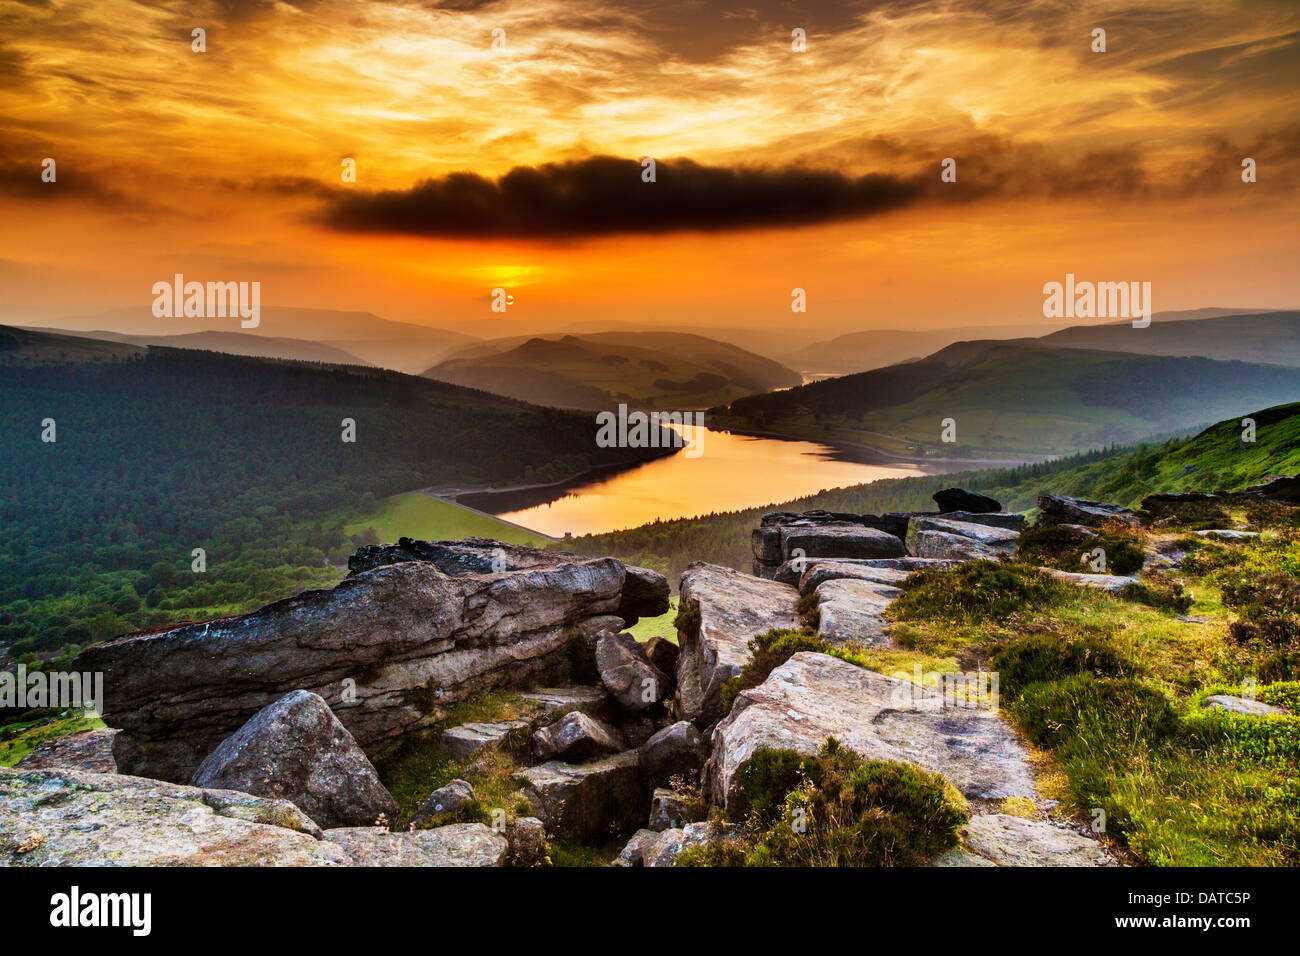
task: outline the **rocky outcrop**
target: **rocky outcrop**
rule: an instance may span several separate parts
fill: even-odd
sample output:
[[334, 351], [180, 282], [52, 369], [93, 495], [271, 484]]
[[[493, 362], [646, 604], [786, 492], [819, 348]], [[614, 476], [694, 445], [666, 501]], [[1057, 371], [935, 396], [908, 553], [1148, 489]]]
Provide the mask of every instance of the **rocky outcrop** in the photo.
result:
[[381, 827], [338, 828], [325, 831], [324, 839], [342, 849], [350, 865], [368, 867], [492, 867], [505, 865], [508, 848], [507, 839], [480, 823], [465, 823], [420, 830], [393, 832]]
[[1001, 504], [993, 498], [960, 488], [951, 488], [941, 490], [933, 494], [932, 498], [942, 513], [961, 512], [984, 513], [1001, 511]]
[[60, 769], [17, 770], [0, 768], [0, 866], [205, 866], [313, 866], [346, 865], [349, 861], [341, 846], [320, 840], [321, 831], [302, 811], [287, 801], [167, 783], [143, 778]]
[[112, 743], [118, 731], [110, 728], [99, 728], [59, 737], [39, 743], [34, 750], [19, 761], [16, 766], [23, 769], [60, 768], [79, 770], [94, 773], [117, 773], [117, 766], [112, 754]]
[[1247, 487], [1242, 493], [1246, 497], [1258, 498], [1288, 505], [1300, 505], [1300, 474], [1291, 476], [1269, 476], [1267, 480], [1261, 483]]
[[909, 552], [918, 557], [961, 560], [996, 559], [1001, 556], [1014, 556], [1019, 538], [1019, 532], [990, 525], [943, 518], [917, 517], [910, 522], [907, 535], [907, 545]]
[[1038, 497], [1038, 505], [1042, 512], [1039, 518], [1039, 524], [1073, 523], [1094, 526], [1108, 520], [1114, 520], [1137, 526], [1139, 522], [1137, 514], [1131, 509], [1123, 506], [1087, 499], [1055, 494], [1043, 494]]
[[859, 579], [836, 579], [825, 582], [817, 588], [819, 621], [817, 632], [824, 640], [832, 644], [856, 643], [868, 646], [888, 646], [892, 643], [885, 614], [889, 606], [902, 592], [895, 586]]
[[1146, 496], [1140, 502], [1140, 509], [1156, 514], [1164, 513], [1175, 509], [1179, 506], [1185, 504], [1217, 501], [1221, 500], [1218, 495], [1199, 492], [1183, 492], [1179, 493], [1159, 493]]
[[200, 788], [232, 790], [290, 801], [322, 827], [368, 826], [394, 818], [398, 807], [379, 780], [374, 768], [353, 738], [318, 695], [297, 690], [258, 712], [238, 731], [220, 744], [198, 767], [192, 783]]
[[496, 547], [472, 541], [431, 546], [450, 574], [433, 559], [414, 558], [373, 566], [378, 557], [363, 551], [355, 573], [331, 590], [306, 592], [244, 616], [131, 635], [84, 651], [75, 668], [104, 673], [106, 723], [121, 729], [113, 748], [121, 769], [164, 779], [187, 780], [204, 756], [260, 709], [292, 690], [307, 689], [322, 696], [364, 749], [381, 752], [409, 732], [434, 723], [449, 704], [495, 687], [521, 687], [550, 680], [569, 680], [590, 669], [590, 634], [583, 625], [622, 612], [663, 613], [667, 604], [628, 603], [625, 565], [611, 558], [587, 560], [503, 546], [508, 561], [530, 566], [493, 573], [477, 570]]
[[764, 516], [763, 524], [752, 532], [752, 548], [757, 573], [767, 577], [784, 562], [794, 557], [888, 558], [901, 556], [905, 553], [901, 541], [894, 535], [863, 523], [862, 516], [855, 516], [859, 520], [846, 520], [810, 513], [798, 516]]
[[718, 724], [712, 738], [713, 752], [706, 768], [706, 783], [713, 802], [730, 811], [737, 808], [737, 774], [759, 748], [787, 748], [812, 756], [832, 736], [867, 759], [912, 763], [943, 775], [968, 797], [988, 799], [1035, 795], [1025, 751], [1014, 734], [990, 709], [946, 706], [943, 694], [873, 672], [823, 654], [802, 651], [774, 670], [763, 684], [741, 692], [730, 714]]
[[688, 783], [696, 782], [707, 753], [707, 745], [696, 726], [687, 721], [680, 721], [661, 730], [648, 739], [638, 750], [642, 777], [648, 787], [661, 787], [671, 785], [675, 779]]
[[651, 664], [641, 644], [631, 634], [606, 632], [599, 637], [595, 651], [596, 665], [602, 684], [619, 705], [629, 711], [647, 710], [672, 693], [672, 680]]
[[532, 741], [532, 752], [542, 760], [557, 759], [572, 763], [581, 762], [595, 757], [619, 752], [624, 749], [624, 743], [616, 729], [581, 712], [575, 711], [566, 715], [558, 721], [535, 732]]
[[1259, 532], [1244, 531], [1233, 529], [1203, 529], [1196, 532], [1198, 536], [1219, 541], [1238, 543], [1255, 539], [1259, 537]]
[[552, 761], [517, 772], [514, 777], [538, 811], [549, 833], [562, 838], [583, 841], [594, 841], [634, 830], [647, 819], [649, 793], [641, 781], [636, 752], [625, 753], [578, 765]]
[[775, 628], [797, 628], [800, 624], [793, 610], [799, 596], [793, 587], [715, 565], [695, 561], [682, 574], [679, 600], [683, 608], [695, 607], [698, 611], [698, 621], [687, 631], [679, 632], [676, 712], [679, 717], [706, 729], [722, 715], [721, 688], [727, 680], [738, 673], [750, 656], [748, 643], [752, 637]]

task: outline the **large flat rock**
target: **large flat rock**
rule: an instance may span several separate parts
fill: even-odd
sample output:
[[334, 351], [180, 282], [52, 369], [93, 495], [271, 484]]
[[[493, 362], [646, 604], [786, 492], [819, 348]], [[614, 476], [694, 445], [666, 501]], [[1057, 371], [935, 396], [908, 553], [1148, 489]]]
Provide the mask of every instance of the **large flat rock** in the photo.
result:
[[963, 846], [937, 858], [933, 866], [979, 866], [983, 865], [1044, 867], [1057, 866], [1083, 867], [1112, 865], [1099, 841], [1045, 820], [1032, 820], [1005, 814], [975, 814], [962, 831]]
[[868, 646], [889, 646], [892, 642], [889, 636], [885, 613], [889, 606], [902, 592], [898, 587], [867, 580], [845, 578], [826, 581], [817, 588], [819, 619], [818, 634], [831, 644], [840, 644], [853, 642]]
[[332, 589], [306, 592], [240, 617], [127, 636], [86, 650], [76, 662], [77, 669], [104, 672], [104, 721], [120, 730], [113, 752], [122, 770], [163, 779], [187, 780], [204, 757], [259, 710], [292, 690], [305, 689], [322, 697], [361, 746], [374, 756], [408, 732], [435, 723], [449, 705], [481, 691], [571, 679], [590, 667], [588, 623], [611, 616], [622, 605], [626, 568], [614, 558], [560, 561], [506, 572], [446, 574], [434, 561], [405, 560], [356, 573]]
[[324, 839], [340, 847], [352, 865], [368, 867], [492, 867], [504, 865], [508, 850], [507, 839], [480, 823], [467, 823], [403, 832], [393, 832], [381, 827], [338, 828], [324, 831]]
[[698, 602], [700, 617], [696, 633], [679, 633], [680, 649], [678, 660], [676, 705], [679, 716], [704, 729], [721, 716], [721, 687], [727, 680], [738, 673], [750, 657], [748, 643], [752, 637], [776, 628], [796, 628], [800, 625], [793, 608], [800, 596], [793, 587], [712, 564], [698, 562], [690, 564], [681, 576], [680, 603]]
[[338, 845], [318, 839], [321, 831], [291, 803], [229, 791], [209, 790], [135, 777], [60, 769], [26, 770], [0, 769], [0, 866], [312, 866], [347, 865], [348, 857]]
[[484, 748], [501, 744], [512, 732], [523, 731], [531, 726], [531, 721], [507, 719], [487, 722], [472, 722], [445, 729], [439, 737], [439, 745], [456, 759], [462, 761], [467, 760]]
[[752, 532], [752, 549], [756, 560], [767, 565], [777, 565], [801, 554], [806, 557], [883, 558], [902, 556], [905, 552], [897, 536], [859, 522], [830, 520], [816, 520], [800, 517], [783, 523], [763, 525]]
[[706, 784], [714, 802], [734, 811], [737, 807], [737, 774], [760, 748], [787, 748], [812, 756], [832, 736], [867, 759], [907, 762], [944, 775], [968, 797], [986, 799], [1036, 795], [1025, 752], [1015, 734], [996, 714], [984, 709], [945, 706], [942, 694], [873, 672], [823, 654], [802, 651], [774, 670], [763, 684], [741, 692], [730, 714], [718, 724], [713, 736], [713, 753], [706, 768]]

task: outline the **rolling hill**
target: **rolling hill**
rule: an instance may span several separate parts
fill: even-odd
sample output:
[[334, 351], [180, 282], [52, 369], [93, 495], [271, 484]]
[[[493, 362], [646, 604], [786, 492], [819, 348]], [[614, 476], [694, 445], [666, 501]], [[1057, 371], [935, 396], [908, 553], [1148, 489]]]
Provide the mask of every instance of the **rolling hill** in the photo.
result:
[[[217, 352], [250, 357], [273, 358], [347, 365], [363, 365], [370, 364], [356, 356], [324, 344], [310, 341], [272, 338], [243, 332], [200, 332], [171, 335], [133, 335], [97, 330], [84, 333], [84, 337], [109, 342], [148, 347], [165, 347]], [[31, 332], [59, 334], [59, 330], [28, 328]]]
[[1061, 323], [1039, 325], [1004, 325], [945, 328], [930, 330], [882, 329], [849, 333], [827, 340], [810, 343], [797, 350], [779, 356], [783, 363], [810, 376], [841, 375], [870, 370], [921, 358], [958, 341], [981, 340], [1006, 340], [1036, 337], [1059, 328]]
[[[462, 332], [384, 319], [370, 312], [272, 306], [263, 306], [258, 327], [242, 330], [237, 319], [182, 318], [157, 320], [147, 306], [60, 319], [55, 330], [89, 338], [152, 338], [214, 332], [224, 337], [218, 340], [195, 340], [206, 344], [183, 345], [207, 349], [207, 341], [229, 342], [228, 336], [253, 336], [290, 344], [269, 346], [261, 354], [270, 357], [336, 362], [341, 358], [308, 358], [301, 350], [310, 342], [331, 350], [328, 354], [346, 353], [348, 363], [361, 362], [413, 374], [443, 359], [453, 351], [476, 340], [474, 336]], [[235, 354], [251, 354], [254, 347], [250, 345]], [[112, 332], [95, 331], [111, 327]]]
[[[714, 410], [714, 422], [809, 437], [873, 443], [919, 457], [1024, 458], [1061, 455], [1111, 444], [1127, 444], [1159, 435], [1170, 435], [1253, 409], [1287, 402], [1300, 396], [1300, 369], [1193, 357], [1153, 356], [1054, 347], [1035, 341], [957, 343], [919, 361], [814, 383], [779, 393], [751, 396]], [[940, 441], [945, 418], [956, 421], [956, 443]]]
[[684, 409], [702, 408], [748, 394], [797, 385], [802, 377], [778, 363], [731, 345], [688, 333], [662, 332], [609, 332], [551, 337], [512, 337], [473, 344], [425, 372], [424, 376], [545, 405], [602, 410], [621, 402], [643, 406]]
[[1295, 366], [1300, 366], [1300, 310], [1238, 313], [1199, 318], [1178, 318], [1157, 314], [1148, 328], [1133, 328], [1129, 322], [1102, 325], [1070, 327], [1042, 337], [1040, 342], [1057, 347], [1091, 349], [1151, 355], [1200, 356], [1218, 359]]

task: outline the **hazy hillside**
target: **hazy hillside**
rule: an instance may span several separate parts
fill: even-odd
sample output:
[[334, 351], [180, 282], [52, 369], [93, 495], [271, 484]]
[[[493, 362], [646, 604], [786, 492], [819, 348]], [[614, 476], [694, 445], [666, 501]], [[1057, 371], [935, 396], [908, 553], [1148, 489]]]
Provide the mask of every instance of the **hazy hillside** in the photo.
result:
[[[83, 334], [88, 338], [134, 345], [191, 349], [252, 357], [275, 358], [336, 364], [363, 365], [369, 364], [356, 356], [321, 343], [301, 340], [280, 339], [240, 332], [200, 332], [175, 335], [132, 335], [98, 330]], [[33, 332], [57, 333], [57, 330], [28, 329]]]
[[[476, 340], [464, 332], [388, 320], [369, 312], [273, 306], [262, 306], [259, 326], [243, 330], [238, 319], [181, 318], [157, 319], [147, 303], [139, 308], [119, 309], [91, 315], [67, 317], [58, 321], [58, 329], [99, 339], [114, 334], [130, 338], [138, 336], [157, 337], [209, 332], [316, 343], [349, 354], [350, 359], [413, 374], [441, 360], [456, 349]], [[300, 358], [286, 349], [284, 354], [274, 353], [275, 357]], [[95, 330], [111, 329], [110, 334]]]
[[608, 408], [619, 402], [668, 408], [702, 408], [740, 396], [798, 384], [801, 376], [769, 359], [698, 335], [669, 332], [608, 332], [577, 336], [545, 337], [513, 337], [474, 344], [425, 372], [426, 376], [542, 404], [589, 409]]
[[1219, 359], [1300, 366], [1300, 311], [1290, 310], [1247, 314], [1238, 313], [1205, 318], [1171, 319], [1156, 315], [1148, 328], [1133, 328], [1130, 322], [1092, 326], [1071, 327], [1043, 337], [1040, 341], [1056, 347], [1095, 349], [1153, 355], [1200, 356]]
[[[7, 450], [0, 458], [0, 644], [13, 644], [16, 654], [103, 639], [134, 627], [232, 613], [339, 577], [337, 566], [357, 543], [342, 530], [386, 495], [436, 484], [511, 484], [562, 480], [597, 465], [631, 462], [648, 457], [644, 450], [596, 447], [591, 416], [534, 407], [439, 382], [382, 370], [335, 367], [83, 340], [0, 327], [4, 388], [0, 392], [0, 430]], [[194, 548], [206, 549], [206, 571], [190, 570]], [[343, 419], [355, 421], [355, 443], [342, 441]], [[45, 419], [55, 420], [55, 442], [41, 440]]]
[[[1198, 426], [1251, 409], [1287, 402], [1300, 396], [1300, 369], [1191, 357], [1152, 356], [1058, 348], [1034, 341], [986, 342], [957, 343], [921, 361], [818, 382], [784, 392], [746, 397], [715, 413], [718, 422], [798, 435], [874, 444], [896, 453], [929, 456], [988, 458], [1053, 456], [1116, 443], [1125, 444]], [[956, 422], [956, 443], [940, 441], [945, 418]]]
[[804, 373], [841, 375], [870, 370], [906, 361], [919, 359], [955, 342], [974, 340], [1006, 340], [1036, 337], [1060, 328], [1060, 323], [1044, 324], [1033, 325], [990, 325], [921, 330], [882, 329], [849, 333], [828, 340], [813, 342], [780, 357], [783, 363]]

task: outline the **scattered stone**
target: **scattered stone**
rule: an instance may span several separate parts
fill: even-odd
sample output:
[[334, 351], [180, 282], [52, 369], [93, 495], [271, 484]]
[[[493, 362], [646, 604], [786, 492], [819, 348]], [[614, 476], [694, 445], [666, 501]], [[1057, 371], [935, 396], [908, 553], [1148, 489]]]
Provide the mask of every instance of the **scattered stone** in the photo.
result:
[[542, 821], [535, 817], [519, 817], [507, 827], [507, 838], [509, 849], [509, 860], [512, 866], [531, 867], [544, 865], [548, 857], [548, 848], [545, 827]]
[[679, 652], [678, 645], [665, 637], [653, 636], [643, 645], [647, 657], [650, 663], [666, 675], [676, 675], [677, 661]]
[[324, 835], [326, 841], [341, 848], [352, 865], [367, 867], [492, 867], [505, 865], [508, 848], [507, 840], [482, 823], [461, 823], [421, 830], [393, 832], [383, 827], [360, 827], [327, 829]]
[[614, 867], [641, 867], [645, 865], [645, 857], [647, 852], [653, 850], [661, 837], [661, 833], [648, 829], [640, 829], [633, 835], [615, 860], [610, 865]]
[[502, 720], [490, 722], [471, 722], [444, 730], [439, 737], [440, 746], [458, 761], [466, 761], [485, 748], [500, 745], [513, 733], [522, 731], [530, 726], [530, 722], [526, 720]]
[[1207, 529], [1194, 532], [1199, 536], [1226, 542], [1239, 542], [1251, 540], [1259, 537], [1258, 532], [1243, 531], [1230, 529]]
[[118, 731], [111, 728], [99, 728], [54, 738], [40, 743], [15, 765], [22, 769], [61, 768], [80, 770], [93, 773], [117, 773], [117, 766], [112, 754], [112, 743]]
[[1213, 695], [1205, 698], [1202, 705], [1205, 709], [1221, 709], [1231, 713], [1248, 716], [1272, 716], [1285, 715], [1289, 713], [1286, 709], [1259, 701], [1238, 696], [1224, 695]]
[[774, 628], [798, 628], [800, 624], [793, 609], [800, 595], [793, 587], [703, 562], [694, 562], [683, 572], [679, 593], [682, 608], [696, 602], [699, 612], [698, 626], [690, 633], [679, 632], [679, 654], [676, 703], [678, 716], [706, 728], [722, 716], [721, 689], [724, 683], [739, 672], [750, 657], [748, 645], [751, 638]]
[[471, 784], [463, 779], [455, 779], [443, 787], [433, 791], [423, 802], [412, 819], [412, 824], [417, 825], [434, 820], [438, 817], [454, 813], [466, 804], [475, 799], [475, 793]]
[[691, 802], [687, 798], [668, 788], [659, 787], [655, 789], [652, 795], [648, 828], [659, 833], [676, 828], [681, 828], [694, 821], [695, 815]]
[[651, 664], [641, 644], [631, 634], [607, 632], [600, 636], [596, 649], [596, 664], [603, 685], [621, 706], [630, 711], [645, 710], [671, 694], [672, 686], [670, 678]]
[[950, 488], [936, 492], [931, 496], [942, 513], [946, 513], [962, 511], [977, 513], [985, 513], [998, 512], [1002, 510], [1000, 503], [993, 498], [959, 488]]
[[885, 613], [889, 606], [902, 592], [898, 588], [865, 580], [838, 579], [825, 582], [817, 588], [819, 617], [818, 634], [829, 643], [840, 644], [852, 641], [868, 646], [891, 646]]
[[521, 698], [532, 703], [539, 704], [548, 713], [568, 713], [574, 711], [580, 711], [594, 717], [599, 717], [609, 702], [609, 697], [602, 686], [571, 685], [563, 687], [543, 688], [520, 694]]
[[24, 770], [0, 768], [0, 866], [312, 866], [347, 865], [348, 859], [338, 846], [319, 840], [320, 829], [288, 801], [168, 783], [149, 779], [58, 768]]
[[709, 843], [715, 838], [712, 825], [707, 822], [691, 823], [680, 829], [675, 828], [664, 831], [649, 852], [644, 855], [644, 865], [648, 867], [674, 867], [677, 858], [686, 850]]
[[616, 753], [625, 749], [623, 740], [614, 728], [579, 711], [575, 711], [566, 715], [558, 721], [537, 731], [533, 736], [532, 743], [533, 753], [541, 760], [559, 759], [572, 763], [577, 763], [602, 755]]
[[1138, 583], [1138, 578], [1127, 576], [1073, 572], [1069, 572], [1041, 566], [1040, 570], [1057, 579], [1079, 586], [1087, 587], [1113, 594], [1118, 594], [1125, 586]]
[[636, 752], [628, 752], [581, 765], [552, 761], [517, 772], [513, 778], [521, 784], [551, 834], [579, 841], [594, 841], [636, 829], [647, 817], [649, 794], [641, 780]]
[[707, 744], [695, 725], [687, 721], [679, 721], [655, 734], [639, 748], [640, 770], [647, 787], [654, 788], [670, 785], [676, 777], [686, 784], [697, 781], [707, 753]]
[[769, 578], [776, 568], [793, 557], [854, 558], [884, 558], [902, 556], [905, 552], [898, 537], [888, 532], [862, 523], [871, 516], [845, 516], [856, 520], [842, 520], [809, 513], [797, 516], [765, 516], [763, 525], [753, 530], [751, 540], [757, 573]]
[[302, 690], [290, 693], [257, 713], [239, 730], [220, 744], [200, 765], [194, 776], [193, 785], [207, 789], [226, 789], [289, 800], [324, 828], [375, 824], [380, 818], [391, 820], [397, 813], [396, 803], [380, 782], [374, 767], [348, 731], [318, 695]]
[[813, 756], [831, 735], [865, 758], [910, 763], [944, 775], [969, 798], [988, 799], [1035, 795], [1026, 753], [1012, 730], [987, 708], [946, 706], [942, 693], [861, 668], [828, 655], [802, 651], [774, 670], [763, 684], [741, 692], [730, 714], [719, 723], [712, 736], [713, 753], [705, 769], [707, 788], [714, 803], [730, 811], [737, 809], [736, 775], [759, 748], [787, 748]]

